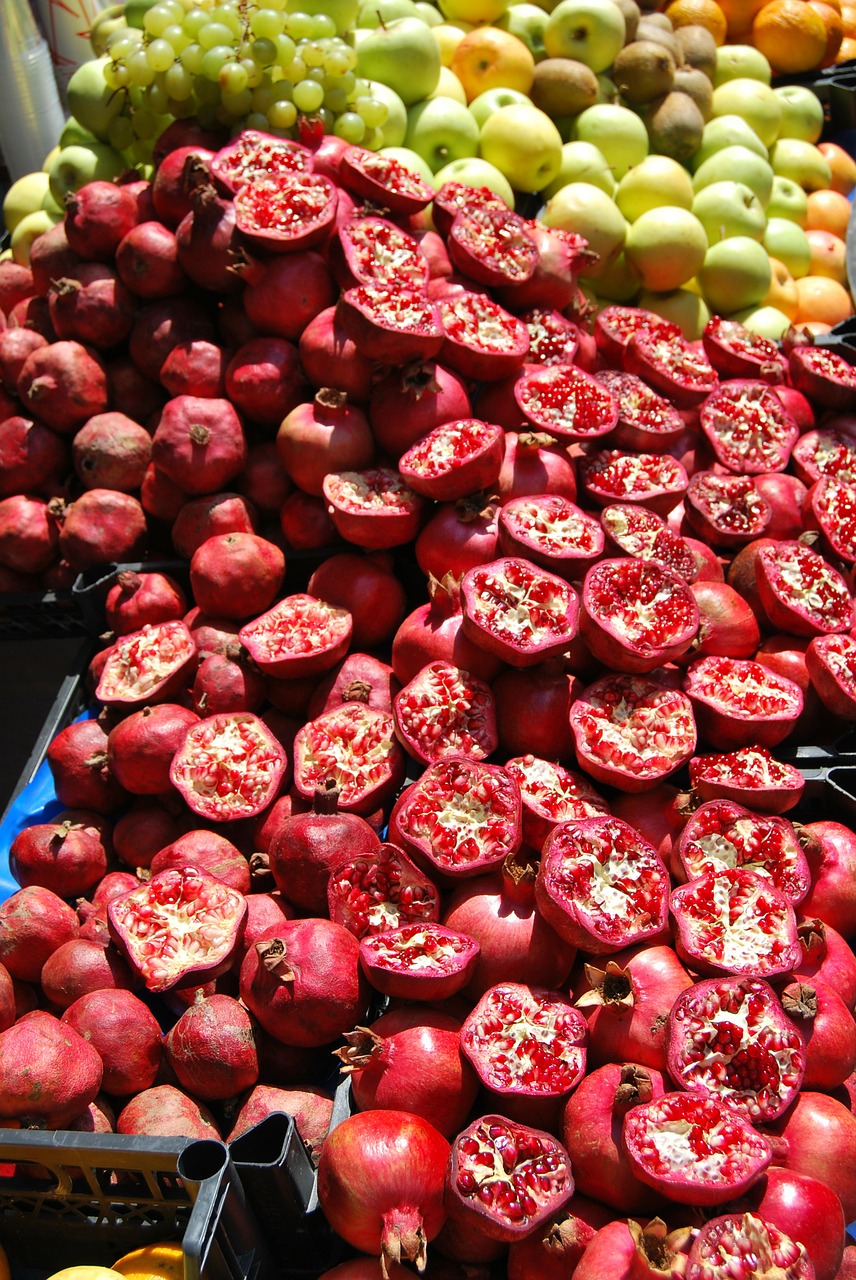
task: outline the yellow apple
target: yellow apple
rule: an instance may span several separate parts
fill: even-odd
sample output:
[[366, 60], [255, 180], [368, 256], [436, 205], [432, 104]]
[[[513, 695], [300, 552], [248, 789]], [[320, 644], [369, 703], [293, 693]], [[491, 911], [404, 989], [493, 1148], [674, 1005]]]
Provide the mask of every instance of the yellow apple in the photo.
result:
[[428, 96], [427, 100], [439, 97], [451, 99], [466, 107], [467, 99], [463, 86], [458, 78], [448, 66], [441, 66], [440, 77], [437, 86]]
[[479, 144], [481, 157], [499, 169], [515, 189], [524, 192], [538, 192], [553, 180], [559, 171], [562, 155], [562, 140], [555, 125], [547, 115], [534, 106], [514, 104], [502, 108], [489, 117], [481, 129]]
[[439, 0], [438, 7], [446, 20], [454, 23], [460, 20], [473, 24], [486, 23], [492, 23], [504, 14], [508, 8], [509, 0]]
[[433, 27], [432, 31], [440, 49], [441, 64], [445, 66], [450, 66], [455, 49], [466, 33], [468, 24], [462, 25], [447, 23], [442, 23]]
[[658, 292], [667, 292], [682, 286], [695, 275], [703, 265], [708, 247], [708, 240], [701, 222], [688, 209], [681, 207], [661, 206], [643, 213], [629, 226], [625, 243], [625, 255], [629, 264], [639, 273], [643, 287]]
[[40, 209], [45, 196], [49, 191], [49, 176], [43, 169], [22, 176], [10, 186], [3, 200], [2, 213], [7, 230], [11, 233], [24, 217]]
[[629, 225], [611, 198], [600, 188], [586, 182], [574, 182], [560, 189], [548, 202], [541, 219], [545, 225], [571, 231], [584, 236], [590, 248], [597, 256], [598, 262], [585, 270], [585, 277], [594, 280], [613, 263], [623, 249]]
[[10, 244], [13, 260], [20, 265], [29, 265], [31, 245], [36, 238], [55, 225], [57, 219], [44, 210], [40, 209], [24, 216], [18, 223], [11, 235]]

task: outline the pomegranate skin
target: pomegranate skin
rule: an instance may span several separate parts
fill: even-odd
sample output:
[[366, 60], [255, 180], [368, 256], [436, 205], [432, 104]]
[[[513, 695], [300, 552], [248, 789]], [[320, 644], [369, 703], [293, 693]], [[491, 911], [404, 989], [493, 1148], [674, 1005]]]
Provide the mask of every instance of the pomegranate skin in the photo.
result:
[[[786, 1114], [772, 1124], [767, 1132], [772, 1138], [774, 1148], [773, 1165], [823, 1181], [841, 1200], [846, 1222], [856, 1219], [856, 1117], [841, 1103], [822, 1093], [802, 1091]], [[836, 1158], [829, 1159], [833, 1151]]]
[[226, 394], [239, 410], [250, 419], [268, 427], [277, 427], [285, 416], [307, 395], [308, 388], [301, 375], [297, 347], [283, 339], [260, 337], [244, 344], [237, 350], [228, 364], [225, 373]]
[[805, 1048], [806, 1066], [802, 1089], [832, 1091], [846, 1080], [856, 1068], [856, 1024], [850, 1011], [838, 993], [819, 978], [792, 982], [783, 989], [782, 1000], [786, 1011], [795, 1023]]
[[298, 1133], [316, 1162], [330, 1126], [334, 1100], [326, 1089], [308, 1084], [291, 1088], [281, 1088], [271, 1085], [261, 1084], [256, 1086], [244, 1101], [234, 1120], [227, 1142], [231, 1142], [272, 1113], [281, 1112], [293, 1116]]
[[128, 966], [112, 946], [79, 936], [65, 943], [50, 956], [43, 967], [40, 981], [45, 996], [56, 1007], [64, 1010], [81, 996], [93, 991], [109, 989], [130, 989], [134, 984], [134, 979]]
[[163, 1137], [182, 1137], [219, 1140], [221, 1135], [213, 1114], [203, 1103], [196, 1101], [181, 1089], [171, 1084], [162, 1084], [145, 1089], [132, 1098], [117, 1117], [116, 1133], [129, 1135]]
[[237, 847], [228, 839], [216, 832], [205, 829], [195, 829], [186, 832], [154, 855], [149, 866], [153, 874], [171, 868], [195, 867], [220, 880], [240, 893], [247, 895], [250, 891], [250, 872], [247, 860]]
[[270, 869], [279, 890], [299, 909], [318, 915], [327, 914], [327, 885], [330, 873], [334, 866], [345, 858], [372, 852], [380, 846], [380, 839], [365, 819], [356, 814], [337, 812], [338, 788], [316, 788], [312, 812], [293, 814], [285, 820], [271, 841], [269, 851]]
[[0, 1036], [0, 1118], [48, 1128], [63, 1128], [95, 1100], [101, 1086], [103, 1070], [101, 1059], [95, 1048], [73, 1030], [45, 1011], [37, 1010], [24, 1016]]
[[676, 1277], [684, 1274], [686, 1255], [684, 1251], [670, 1251], [663, 1240], [656, 1241], [655, 1248], [659, 1245], [654, 1258], [650, 1257], [642, 1245], [637, 1245], [636, 1235], [640, 1224], [631, 1224], [626, 1220], [609, 1222], [600, 1228], [585, 1249], [581, 1259], [573, 1273], [577, 1280], [602, 1280], [607, 1275], [613, 1280], [658, 1280], [662, 1277]]
[[14, 412], [0, 420], [0, 498], [6, 498], [20, 492], [49, 494], [58, 488], [67, 465], [67, 444], [60, 436], [36, 420], [18, 414]]
[[803, 1245], [815, 1267], [816, 1280], [834, 1280], [844, 1256], [845, 1222], [841, 1201], [831, 1189], [817, 1179], [771, 1166], [744, 1198], [753, 1211]]
[[212, 615], [242, 620], [263, 612], [273, 604], [282, 586], [286, 568], [285, 558], [279, 547], [253, 533], [232, 532], [212, 536], [194, 551], [190, 566], [190, 579], [194, 597], [199, 608]]
[[312, 385], [319, 390], [323, 386], [332, 386], [346, 394], [352, 401], [362, 404], [368, 400], [371, 391], [373, 368], [372, 362], [361, 354], [336, 319], [337, 308], [333, 306], [324, 309], [308, 323], [300, 336], [298, 347], [301, 364]]
[[197, 1000], [179, 1018], [164, 1038], [164, 1049], [167, 1062], [182, 1086], [204, 1101], [221, 1100], [233, 1097], [254, 1085], [258, 1078], [259, 1068], [252, 1023], [248, 1013], [239, 1002], [230, 996], [216, 993], [206, 999]]
[[600, 1229], [612, 1220], [613, 1214], [605, 1207], [576, 1193], [546, 1229], [537, 1230], [522, 1240], [511, 1244], [508, 1256], [508, 1280], [566, 1280], [581, 1259], [589, 1243]]
[[497, 711], [497, 725], [502, 751], [508, 756], [532, 754], [548, 760], [574, 759], [574, 743], [568, 719], [571, 703], [582, 687], [580, 682], [564, 671], [562, 660], [553, 660], [522, 670], [510, 668], [502, 671], [492, 685]]
[[105, 615], [109, 628], [118, 636], [130, 634], [148, 624], [180, 619], [187, 610], [187, 603], [184, 593], [178, 583], [167, 575], [156, 573], [138, 573], [127, 570], [119, 573], [105, 600]]
[[55, 793], [62, 804], [73, 809], [88, 809], [100, 814], [111, 814], [128, 799], [125, 790], [111, 772], [107, 756], [108, 737], [101, 725], [95, 720], [81, 720], [67, 726], [52, 741], [47, 751], [47, 760], [53, 779]]
[[15, 984], [5, 965], [0, 964], [0, 1032], [7, 1030], [16, 1021], [17, 1013], [15, 990]]
[[4, 964], [12, 978], [29, 983], [38, 983], [44, 963], [56, 948], [77, 935], [79, 931], [79, 921], [74, 909], [50, 890], [35, 886], [19, 890], [0, 904], [0, 963]]
[[387, 644], [392, 638], [406, 611], [407, 599], [404, 587], [396, 576], [370, 555], [343, 552], [327, 558], [314, 570], [307, 587], [309, 593], [330, 604], [348, 609], [352, 616], [352, 646], [354, 650], [373, 650]]
[[185, 492], [192, 495], [205, 495], [217, 493], [242, 470], [246, 458], [247, 446], [240, 417], [227, 399], [179, 395], [166, 402], [159, 416], [153, 437], [152, 462]]
[[93, 415], [105, 412], [109, 407], [109, 389], [105, 367], [97, 356], [77, 341], [64, 339], [33, 350], [24, 362], [18, 377], [18, 393], [23, 403], [48, 426], [62, 434], [73, 434]]
[[104, 488], [90, 488], [83, 493], [62, 513], [59, 540], [59, 553], [74, 569], [81, 570], [111, 562], [131, 562], [139, 559], [146, 547], [147, 533], [145, 514], [139, 501], [130, 494]]
[[255, 533], [258, 523], [257, 513], [252, 503], [238, 493], [223, 492], [197, 498], [185, 503], [174, 522], [171, 535], [174, 549], [184, 559], [191, 559], [200, 546], [211, 537], [234, 532]]
[[193, 711], [174, 703], [162, 703], [152, 706], [144, 707], [119, 722], [110, 732], [107, 739], [107, 759], [113, 775], [128, 792], [135, 795], [157, 795], [168, 792], [171, 786], [169, 772], [173, 756], [181, 744], [189, 727], [200, 719]]
[[47, 502], [20, 494], [16, 494], [0, 500], [0, 565], [22, 574], [36, 574], [47, 570], [58, 556], [59, 529]]
[[805, 830], [808, 835], [816, 837], [820, 842], [822, 857], [821, 865], [808, 895], [801, 904], [801, 913], [806, 916], [816, 916], [846, 937], [851, 937], [856, 930], [856, 836], [850, 828], [836, 821], [822, 821], [807, 824]]

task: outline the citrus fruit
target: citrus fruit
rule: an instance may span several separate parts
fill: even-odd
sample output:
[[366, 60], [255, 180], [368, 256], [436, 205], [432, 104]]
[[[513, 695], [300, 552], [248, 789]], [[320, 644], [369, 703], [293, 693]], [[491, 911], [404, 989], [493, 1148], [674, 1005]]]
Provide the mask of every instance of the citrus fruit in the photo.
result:
[[796, 281], [799, 302], [796, 323], [819, 322], [834, 326], [849, 318], [854, 312], [852, 300], [847, 290], [840, 283], [826, 276], [807, 275]]
[[672, 0], [665, 11], [674, 28], [690, 25], [702, 25], [710, 31], [718, 45], [724, 45], [727, 35], [727, 20], [724, 12], [716, 0]]
[[807, 216], [805, 225], [806, 229], [827, 231], [842, 238], [846, 238], [847, 228], [851, 210], [851, 206], [847, 197], [831, 189], [821, 189], [807, 194]]
[[183, 1280], [184, 1270], [184, 1258], [181, 1244], [177, 1242], [165, 1242], [155, 1245], [148, 1245], [130, 1252], [114, 1263], [113, 1269], [128, 1280]]
[[793, 74], [811, 70], [819, 66], [827, 49], [827, 30], [823, 19], [806, 0], [770, 0], [756, 15], [752, 28], [752, 41], [759, 50], [764, 53], [775, 73]]

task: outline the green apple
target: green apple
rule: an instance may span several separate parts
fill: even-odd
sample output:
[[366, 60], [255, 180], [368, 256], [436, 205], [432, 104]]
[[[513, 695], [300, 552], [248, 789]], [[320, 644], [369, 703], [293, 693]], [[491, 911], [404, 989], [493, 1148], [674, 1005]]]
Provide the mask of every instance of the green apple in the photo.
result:
[[480, 131], [480, 155], [500, 170], [516, 190], [523, 192], [539, 192], [555, 178], [560, 168], [562, 152], [562, 140], [555, 126], [546, 114], [531, 105], [507, 105], [493, 113], [485, 122]]
[[782, 109], [780, 100], [770, 86], [754, 79], [743, 77], [726, 81], [714, 90], [712, 98], [712, 117], [736, 115], [744, 119], [754, 131], [765, 147], [769, 148], [779, 135], [782, 115]]
[[797, 138], [812, 143], [817, 143], [824, 127], [824, 114], [823, 107], [819, 99], [811, 89], [803, 85], [794, 84], [777, 87], [774, 92], [780, 101], [782, 112], [779, 138]]
[[496, 26], [518, 37], [530, 50], [536, 62], [543, 60], [547, 56], [544, 40], [544, 33], [548, 18], [546, 11], [536, 4], [529, 3], [525, 2], [511, 4], [505, 13], [495, 22]]
[[74, 71], [67, 86], [67, 104], [70, 112], [80, 125], [101, 140], [107, 139], [111, 122], [122, 113], [127, 101], [127, 92], [109, 87], [104, 79], [103, 70], [110, 60], [107, 56], [85, 62]]
[[757, 241], [745, 236], [735, 236], [720, 241], [710, 246], [698, 275], [698, 282], [707, 305], [717, 314], [725, 315], [757, 305], [765, 296], [770, 286], [771, 270], [768, 254], [764, 246]]
[[386, 85], [378, 81], [368, 80], [367, 95], [385, 104], [388, 109], [387, 117], [380, 129], [382, 137], [381, 146], [403, 146], [407, 128], [407, 108], [397, 93]]
[[499, 87], [486, 90], [473, 99], [469, 104], [468, 108], [476, 123], [477, 127], [481, 129], [488, 117], [501, 108], [513, 105], [531, 105], [528, 96], [512, 88]]
[[780, 341], [794, 322], [783, 312], [772, 305], [749, 307], [736, 313], [732, 317], [752, 332], [775, 342]]
[[598, 147], [612, 170], [614, 176], [618, 182], [635, 165], [639, 164], [648, 154], [648, 135], [644, 123], [636, 113], [623, 106], [603, 103], [588, 107], [579, 114], [576, 120], [575, 139], [588, 142]]
[[462, 21], [473, 25], [492, 24], [507, 10], [509, 0], [439, 0], [439, 9], [444, 18], [450, 22]]
[[544, 33], [544, 42], [547, 55], [552, 58], [563, 57], [580, 61], [597, 73], [608, 69], [625, 43], [626, 29], [624, 15], [614, 0], [561, 0], [550, 14]]
[[101, 140], [88, 129], [84, 128], [74, 116], [70, 116], [66, 121], [59, 135], [58, 144], [61, 148], [70, 145], [87, 145], [98, 144]]
[[510, 209], [514, 209], [514, 192], [509, 182], [497, 168], [479, 157], [470, 157], [453, 161], [434, 174], [433, 181], [435, 189], [439, 190], [445, 182], [458, 182], [471, 187], [486, 187], [504, 200]]
[[711, 317], [710, 310], [702, 297], [692, 290], [683, 288], [664, 293], [642, 290], [637, 301], [637, 305], [665, 319], [678, 324], [685, 338], [690, 341], [696, 341], [701, 337], [705, 327]]
[[803, 228], [806, 224], [808, 216], [807, 196], [802, 187], [791, 179], [776, 175], [773, 180], [771, 196], [766, 208], [767, 216], [788, 218]]
[[562, 187], [572, 182], [589, 183], [600, 188], [608, 195], [613, 196], [617, 188], [612, 172], [605, 158], [598, 148], [587, 142], [574, 141], [563, 143], [560, 169], [553, 181], [544, 188], [542, 193], [545, 199], [549, 199]]
[[659, 292], [671, 291], [684, 285], [694, 277], [703, 264], [708, 247], [708, 240], [701, 222], [685, 207], [663, 206], [643, 212], [629, 227], [626, 236], [624, 250], [627, 261], [639, 274], [644, 288]]
[[443, 22], [443, 18], [438, 9], [427, 0], [414, 0], [414, 5], [415, 15], [427, 24], [432, 27], [439, 25]]
[[704, 126], [701, 143], [689, 161], [691, 169], [695, 172], [707, 160], [725, 147], [742, 146], [752, 151], [764, 160], [768, 160], [768, 150], [756, 133], [742, 116], [735, 114], [725, 114], [709, 120]]
[[420, 17], [415, 9], [414, 0], [367, 0], [360, 5], [356, 20], [355, 27], [363, 29], [375, 29], [390, 22], [403, 17]]
[[598, 261], [583, 273], [587, 278], [596, 280], [599, 273], [611, 265], [624, 247], [628, 224], [611, 198], [598, 187], [586, 182], [575, 182], [566, 185], [548, 201], [541, 218], [545, 225], [575, 232], [585, 237], [591, 250], [597, 255]]
[[[355, 27], [360, 4], [360, 0], [289, 0], [287, 7], [288, 12], [294, 12], [298, 11], [313, 15], [322, 14], [330, 17], [334, 20], [338, 35], [344, 35]], [[271, 5], [275, 9], [282, 5]]]
[[770, 153], [770, 161], [774, 174], [792, 179], [808, 192], [830, 188], [832, 180], [831, 170], [828, 162], [818, 147], [809, 142], [795, 138], [781, 138], [774, 145]]
[[696, 193], [692, 205], [692, 211], [704, 227], [710, 244], [737, 235], [744, 235], [760, 241], [763, 236], [766, 223], [765, 211], [753, 190], [746, 184], [727, 180], [713, 183]]
[[714, 70], [713, 83], [715, 87], [731, 79], [744, 78], [752, 78], [769, 85], [772, 77], [771, 66], [764, 54], [752, 45], [727, 44], [718, 47], [716, 51], [716, 65]]
[[619, 183], [614, 196], [617, 205], [628, 222], [633, 222], [642, 214], [663, 205], [683, 208], [688, 210], [692, 207], [694, 196], [691, 178], [686, 169], [670, 157], [654, 154], [646, 157], [624, 175]]
[[640, 275], [628, 261], [623, 250], [611, 264], [598, 274], [596, 285], [598, 298], [610, 302], [626, 305], [633, 303], [638, 295], [641, 284]]
[[759, 155], [745, 147], [737, 145], [724, 147], [705, 161], [693, 175], [693, 185], [696, 192], [715, 182], [730, 180], [744, 183], [754, 191], [762, 206], [766, 207], [772, 190], [773, 172], [771, 165]]
[[404, 145], [422, 157], [430, 167], [432, 174], [451, 161], [476, 156], [479, 148], [479, 128], [466, 106], [451, 98], [435, 97], [411, 107], [408, 112], [408, 125]]
[[125, 4], [111, 4], [100, 11], [94, 18], [89, 28], [88, 36], [91, 48], [96, 57], [103, 55], [106, 51], [106, 42], [113, 32], [128, 26], [125, 16]]
[[808, 274], [811, 266], [811, 250], [809, 241], [804, 230], [794, 222], [785, 218], [773, 217], [768, 219], [763, 239], [763, 243], [768, 255], [775, 258], [786, 266], [793, 279], [798, 279]]
[[129, 167], [120, 153], [103, 143], [90, 146], [72, 145], [61, 149], [49, 172], [49, 187], [55, 201], [62, 207], [65, 195], [77, 190], [86, 183], [97, 180], [114, 181]]
[[411, 149], [404, 146], [397, 147], [382, 147], [377, 154], [391, 157], [422, 179], [433, 188], [436, 189], [436, 182], [431, 168], [423, 158]]
[[452, 99], [465, 107], [467, 106], [466, 93], [458, 77], [447, 67], [441, 66], [439, 79], [436, 88], [428, 95], [428, 99], [437, 98], [443, 98]]
[[39, 209], [24, 216], [18, 223], [10, 236], [11, 255], [14, 261], [22, 265], [29, 265], [30, 251], [33, 241], [56, 224], [57, 219], [43, 209]]
[[441, 63], [439, 46], [431, 28], [417, 17], [404, 17], [371, 31], [357, 46], [356, 75], [385, 83], [396, 92], [407, 107], [425, 98], [435, 88], [439, 80]]
[[38, 170], [22, 176], [10, 185], [3, 199], [2, 209], [3, 220], [8, 232], [12, 233], [23, 218], [41, 209], [45, 195], [49, 193], [49, 178], [47, 172]]

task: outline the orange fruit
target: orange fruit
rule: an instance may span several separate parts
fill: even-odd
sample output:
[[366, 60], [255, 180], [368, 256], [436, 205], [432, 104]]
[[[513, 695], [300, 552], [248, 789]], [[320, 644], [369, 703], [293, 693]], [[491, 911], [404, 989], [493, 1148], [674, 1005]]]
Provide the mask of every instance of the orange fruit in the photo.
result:
[[768, 0], [716, 0], [725, 15], [727, 26], [727, 39], [729, 43], [745, 43], [744, 37], [749, 35], [755, 15]]
[[834, 190], [825, 189], [809, 193], [807, 197], [807, 219], [805, 225], [806, 230], [823, 230], [845, 239], [852, 206], [847, 198]]
[[845, 38], [856, 38], [856, 5], [847, 3], [841, 6], [841, 15]]
[[856, 59], [856, 37], [852, 37], [845, 35], [835, 60], [838, 63]]
[[831, 189], [837, 193], [847, 196], [856, 186], [856, 160], [843, 148], [836, 143], [828, 142], [818, 143], [818, 148], [824, 156], [829, 164], [832, 175]]
[[796, 281], [799, 302], [796, 324], [818, 321], [833, 326], [837, 325], [854, 314], [852, 299], [846, 288], [838, 282], [826, 276], [816, 275], [806, 275]]
[[700, 25], [706, 27], [711, 33], [719, 47], [725, 43], [728, 26], [725, 14], [716, 0], [673, 0], [664, 10], [674, 28], [689, 25]]
[[837, 10], [825, 0], [808, 0], [809, 5], [823, 20], [827, 34], [826, 49], [820, 65], [823, 67], [831, 65], [835, 60], [844, 36], [843, 21], [839, 10]]
[[176, 1242], [164, 1242], [159, 1244], [145, 1246], [129, 1252], [113, 1264], [113, 1270], [118, 1272], [129, 1280], [183, 1280], [184, 1272], [184, 1257], [181, 1244]]
[[471, 30], [459, 41], [452, 54], [450, 68], [460, 81], [469, 103], [486, 90], [496, 88], [510, 88], [528, 96], [533, 81], [535, 64], [534, 58], [528, 47], [516, 36], [499, 28], [486, 26]]
[[827, 47], [827, 28], [821, 15], [805, 0], [770, 0], [755, 16], [752, 28], [752, 42], [767, 58], [775, 74], [795, 74], [819, 68]]
[[844, 240], [830, 232], [819, 230], [808, 230], [806, 234], [810, 250], [810, 264], [808, 274], [826, 276], [845, 286], [847, 285], [846, 248]]

